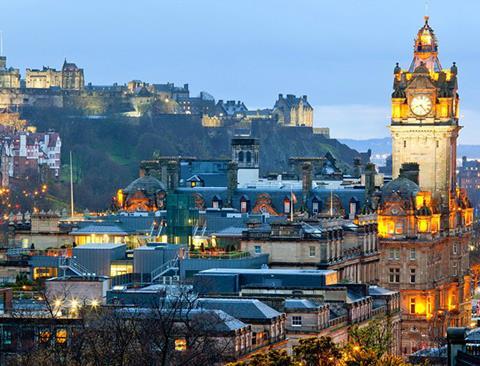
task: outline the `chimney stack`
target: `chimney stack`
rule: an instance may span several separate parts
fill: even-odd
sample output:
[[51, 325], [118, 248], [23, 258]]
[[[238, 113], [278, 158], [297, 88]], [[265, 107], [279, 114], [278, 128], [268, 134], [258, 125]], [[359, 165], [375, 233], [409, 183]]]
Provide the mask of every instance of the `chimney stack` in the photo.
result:
[[172, 192], [175, 191], [178, 186], [179, 176], [179, 174], [178, 169], [179, 165], [178, 161], [174, 160], [170, 160], [167, 164], [167, 187], [168, 191]]
[[366, 197], [370, 202], [375, 190], [375, 183], [376, 169], [374, 164], [372, 163], [368, 163], [365, 168], [365, 191]]
[[304, 162], [302, 165], [302, 191], [303, 201], [304, 205], [307, 199], [308, 195], [312, 188], [312, 166], [311, 162]]
[[231, 161], [228, 163], [227, 172], [227, 207], [233, 207], [233, 196], [238, 186], [238, 165], [235, 161]]

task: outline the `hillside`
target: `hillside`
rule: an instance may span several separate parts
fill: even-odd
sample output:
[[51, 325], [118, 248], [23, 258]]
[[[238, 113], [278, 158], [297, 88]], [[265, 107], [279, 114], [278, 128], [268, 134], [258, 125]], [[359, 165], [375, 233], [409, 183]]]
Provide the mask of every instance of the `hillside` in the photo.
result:
[[[104, 209], [109, 206], [116, 189], [124, 187], [138, 175], [139, 160], [151, 158], [154, 152], [167, 156], [195, 156], [200, 159], [223, 158], [230, 158], [230, 140], [234, 133], [234, 128], [202, 128], [198, 117], [185, 115], [161, 115], [154, 117], [131, 118], [121, 117], [92, 118], [77, 116], [69, 116], [59, 110], [41, 111], [36, 110], [34, 114], [25, 112], [25, 117], [40, 130], [53, 129], [61, 133], [62, 141], [62, 164], [64, 168], [61, 183], [51, 184], [53, 197], [68, 202], [68, 156], [71, 149], [74, 157], [74, 174], [76, 202], [79, 207], [91, 209]], [[329, 151], [340, 161], [339, 165], [346, 170], [358, 153], [336, 140], [313, 134], [309, 128], [280, 128], [275, 123], [259, 122], [252, 126], [252, 135], [260, 139], [261, 153], [260, 160], [262, 173], [287, 171], [288, 167], [288, 158], [292, 156], [322, 156]]]
[[[383, 138], [375, 138], [362, 140], [348, 139], [341, 139], [340, 141], [345, 144], [356, 150], [361, 151], [366, 151], [367, 149], [371, 149], [373, 155], [379, 154], [377, 155], [390, 154], [391, 152], [391, 137], [387, 137]], [[457, 156], [459, 157], [465, 156], [471, 159], [480, 159], [480, 145], [471, 145], [459, 144]]]

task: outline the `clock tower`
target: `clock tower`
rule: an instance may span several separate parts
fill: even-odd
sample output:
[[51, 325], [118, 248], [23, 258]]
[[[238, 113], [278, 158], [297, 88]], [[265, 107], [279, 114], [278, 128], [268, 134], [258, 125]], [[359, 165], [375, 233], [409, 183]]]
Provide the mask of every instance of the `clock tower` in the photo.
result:
[[425, 23], [419, 31], [415, 40], [413, 60], [408, 70], [401, 69], [397, 63], [394, 72], [394, 79], [392, 99], [392, 114], [390, 128], [392, 139], [392, 173], [394, 178], [399, 176], [401, 166], [405, 163], [415, 162], [419, 164], [419, 185], [421, 190], [432, 192], [434, 198], [446, 213], [449, 208], [449, 199], [455, 190], [456, 172], [456, 144], [459, 131], [461, 127], [458, 123], [459, 111], [459, 98], [457, 92], [457, 68], [454, 62], [450, 69], [442, 69], [438, 56], [438, 46], [436, 37], [428, 22], [429, 18], [425, 16]]

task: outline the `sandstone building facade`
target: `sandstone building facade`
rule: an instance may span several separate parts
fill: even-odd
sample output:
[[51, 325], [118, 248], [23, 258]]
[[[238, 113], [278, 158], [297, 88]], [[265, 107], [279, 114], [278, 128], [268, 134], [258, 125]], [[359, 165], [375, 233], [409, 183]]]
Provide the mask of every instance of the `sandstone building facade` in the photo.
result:
[[39, 89], [47, 89], [55, 87], [67, 90], [82, 90], [84, 87], [84, 76], [83, 69], [77, 67], [75, 63], [70, 63], [65, 60], [61, 71], [48, 67], [43, 67], [41, 70], [37, 69], [26, 69], [25, 83], [27, 88]]
[[380, 285], [400, 291], [402, 308], [402, 352], [410, 353], [422, 348], [437, 344], [445, 336], [447, 327], [470, 325], [471, 304], [468, 245], [473, 219], [473, 210], [465, 192], [456, 186], [456, 144], [459, 131], [459, 99], [457, 91], [457, 68], [455, 64], [449, 69], [442, 69], [438, 57], [438, 46], [436, 38], [426, 16], [424, 25], [418, 32], [414, 48], [414, 58], [408, 70], [403, 70], [397, 65], [394, 71], [394, 91], [392, 95], [392, 116], [390, 128], [392, 140], [393, 181], [383, 186], [378, 209], [378, 222], [380, 257]]

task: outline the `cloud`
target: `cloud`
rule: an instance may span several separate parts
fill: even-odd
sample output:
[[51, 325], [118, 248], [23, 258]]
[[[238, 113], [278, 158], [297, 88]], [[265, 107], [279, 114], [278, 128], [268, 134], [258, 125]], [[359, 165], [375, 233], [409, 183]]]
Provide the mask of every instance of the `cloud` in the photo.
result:
[[370, 105], [353, 104], [349, 105], [323, 105], [314, 107], [314, 119], [316, 127], [330, 127], [330, 132], [332, 138], [344, 138], [363, 139], [384, 137], [389, 136], [389, 131], [387, 127], [390, 120], [390, 108]]

